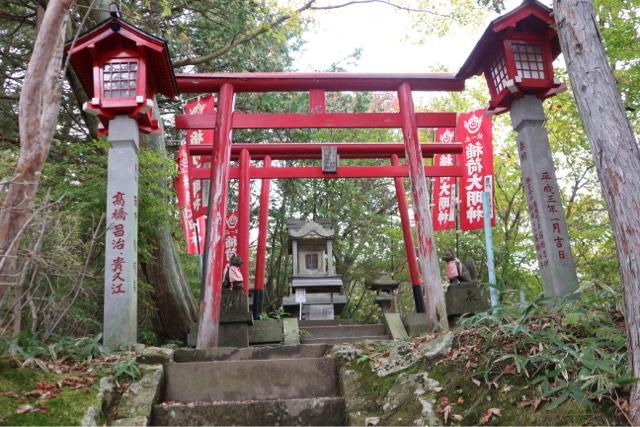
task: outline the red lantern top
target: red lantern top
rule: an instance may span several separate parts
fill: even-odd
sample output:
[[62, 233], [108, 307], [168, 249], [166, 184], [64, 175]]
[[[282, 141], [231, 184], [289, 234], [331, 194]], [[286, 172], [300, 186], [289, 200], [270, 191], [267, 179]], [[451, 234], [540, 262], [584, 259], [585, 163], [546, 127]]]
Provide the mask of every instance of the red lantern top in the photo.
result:
[[498, 113], [507, 112], [513, 100], [527, 94], [533, 94], [543, 99], [547, 98], [564, 89], [564, 85], [554, 79], [553, 60], [561, 53], [551, 9], [536, 0], [525, 0], [520, 6], [491, 22], [456, 76], [458, 78], [464, 79], [484, 73], [491, 95], [489, 110]]
[[160, 93], [170, 98], [176, 97], [177, 86], [168, 48], [165, 41], [141, 30], [116, 16], [113, 16], [82, 35], [74, 42], [68, 42], [65, 47], [70, 62], [90, 100], [84, 106], [85, 111], [98, 115], [102, 124], [101, 130], [104, 134], [109, 120], [120, 114], [125, 114], [137, 120], [143, 132], [153, 132], [158, 130], [158, 119], [153, 116], [153, 105], [155, 94]]

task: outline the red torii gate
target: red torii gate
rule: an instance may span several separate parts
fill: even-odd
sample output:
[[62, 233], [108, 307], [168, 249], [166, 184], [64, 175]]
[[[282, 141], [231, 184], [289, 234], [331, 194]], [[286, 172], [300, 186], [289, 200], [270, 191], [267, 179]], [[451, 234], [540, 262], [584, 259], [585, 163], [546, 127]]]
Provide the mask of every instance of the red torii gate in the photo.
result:
[[[211, 169], [195, 169], [193, 179], [212, 179], [209, 195], [205, 256], [197, 349], [218, 346], [221, 287], [224, 264], [224, 220], [227, 208], [228, 179], [239, 178], [239, 255], [247, 261], [249, 253], [249, 179], [263, 179], [260, 201], [258, 254], [256, 262], [256, 292], [263, 290], [269, 191], [269, 179], [274, 178], [327, 178], [394, 177], [407, 255], [417, 310], [423, 311], [422, 290], [410, 228], [402, 177], [410, 177], [419, 248], [419, 257], [425, 285], [426, 316], [444, 328], [448, 327], [428, 202], [426, 176], [461, 176], [461, 167], [423, 167], [422, 158], [437, 153], [461, 153], [461, 144], [419, 144], [418, 128], [455, 128], [456, 113], [415, 113], [411, 91], [462, 91], [465, 81], [449, 74], [258, 73], [220, 74], [180, 74], [176, 75], [178, 90], [182, 93], [218, 92], [217, 110], [214, 114], [191, 115], [176, 115], [176, 129], [214, 129], [214, 145], [188, 146], [189, 155], [211, 155]], [[403, 130], [404, 144], [231, 144], [231, 134], [234, 129], [269, 129], [298, 128], [399, 128]], [[325, 91], [397, 91], [400, 108], [399, 113], [326, 113]], [[244, 92], [293, 92], [309, 92], [309, 113], [242, 113], [233, 111], [234, 94]], [[342, 158], [391, 158], [391, 164], [386, 166], [341, 166], [336, 173], [323, 173], [319, 167], [271, 167], [271, 159], [320, 158], [321, 145], [334, 145]], [[251, 156], [263, 160], [263, 167], [250, 167]], [[231, 155], [239, 160], [239, 167], [230, 166]], [[408, 165], [401, 165], [398, 158], [406, 155]], [[248, 279], [248, 263], [244, 263], [243, 276]]]

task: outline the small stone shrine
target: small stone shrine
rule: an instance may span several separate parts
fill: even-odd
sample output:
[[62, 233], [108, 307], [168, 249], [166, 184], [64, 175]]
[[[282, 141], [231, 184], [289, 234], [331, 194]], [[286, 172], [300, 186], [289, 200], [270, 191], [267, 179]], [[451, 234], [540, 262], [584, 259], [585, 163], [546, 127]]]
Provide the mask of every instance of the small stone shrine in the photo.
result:
[[293, 263], [293, 272], [291, 280], [291, 294], [283, 299], [283, 306], [286, 311], [304, 320], [327, 320], [334, 319], [335, 315], [339, 314], [346, 303], [346, 297], [340, 293], [343, 285], [342, 277], [335, 273], [333, 258], [333, 244], [334, 232], [329, 222], [321, 220], [317, 222], [292, 219], [287, 221], [289, 240], [289, 248]]
[[368, 289], [376, 291], [376, 296], [375, 301], [382, 309], [384, 313], [392, 313], [396, 312], [396, 297], [395, 292], [401, 283], [392, 279], [391, 274], [384, 272], [380, 272], [376, 278], [372, 281], [365, 283]]

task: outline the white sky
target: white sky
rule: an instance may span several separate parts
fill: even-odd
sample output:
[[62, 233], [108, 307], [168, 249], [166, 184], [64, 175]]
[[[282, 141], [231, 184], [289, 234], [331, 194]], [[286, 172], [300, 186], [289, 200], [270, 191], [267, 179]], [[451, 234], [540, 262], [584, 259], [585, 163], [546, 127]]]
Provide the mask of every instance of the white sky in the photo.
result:
[[[451, 72], [457, 72], [491, 19], [495, 18], [497, 14], [491, 14], [472, 27], [462, 28], [443, 38], [432, 36], [428, 38], [415, 31], [412, 20], [408, 13], [380, 3], [362, 3], [338, 9], [311, 12], [315, 20], [305, 35], [306, 44], [296, 58], [295, 66], [299, 72], [325, 71], [333, 62], [340, 62], [340, 66], [350, 72], [393, 72], [401, 73], [428, 72], [437, 66], [444, 66]], [[362, 56], [357, 64], [340, 61], [351, 54], [357, 48], [363, 48]], [[521, 2], [517, 0], [506, 0], [507, 10], [514, 8]], [[345, 2], [340, 0], [322, 0], [319, 5], [339, 4]], [[278, 0], [284, 4], [291, 4], [299, 6], [300, 0]]]

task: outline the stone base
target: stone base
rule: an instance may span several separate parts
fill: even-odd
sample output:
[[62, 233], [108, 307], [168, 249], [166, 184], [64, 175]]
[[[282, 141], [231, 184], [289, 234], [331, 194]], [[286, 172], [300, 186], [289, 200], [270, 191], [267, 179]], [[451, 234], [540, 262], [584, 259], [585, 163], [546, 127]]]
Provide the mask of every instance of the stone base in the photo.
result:
[[312, 305], [303, 305], [302, 314], [302, 318], [306, 320], [331, 320], [335, 318], [334, 310], [334, 306], [331, 304], [316, 304]]
[[433, 323], [428, 320], [425, 313], [417, 313], [413, 312], [405, 315], [403, 319], [403, 323], [409, 336], [416, 336], [432, 332], [434, 328]]
[[282, 320], [254, 320], [253, 326], [249, 328], [249, 341], [251, 345], [278, 344], [283, 341], [283, 331]]
[[221, 300], [220, 331], [218, 347], [249, 347], [249, 325], [253, 325], [253, 319], [249, 310], [248, 299], [244, 294], [241, 289], [223, 289]]
[[221, 322], [218, 345], [220, 347], [236, 347], [241, 348], [249, 346], [249, 328], [247, 323], [232, 323], [222, 324]]
[[448, 316], [455, 316], [467, 313], [475, 313], [485, 311], [489, 309], [489, 302], [488, 291], [485, 287], [481, 287], [475, 284], [461, 284], [448, 286], [445, 298]]

